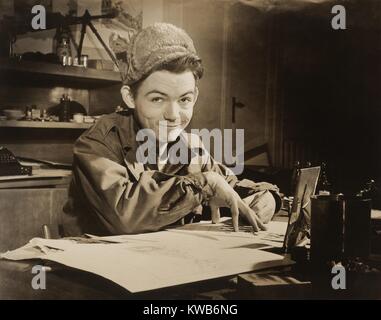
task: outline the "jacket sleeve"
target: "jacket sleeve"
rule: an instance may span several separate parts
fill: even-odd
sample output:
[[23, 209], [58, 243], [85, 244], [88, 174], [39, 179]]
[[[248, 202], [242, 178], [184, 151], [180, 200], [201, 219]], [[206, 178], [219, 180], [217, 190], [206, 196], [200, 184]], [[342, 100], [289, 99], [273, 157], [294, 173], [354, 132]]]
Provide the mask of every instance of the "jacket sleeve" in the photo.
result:
[[189, 213], [211, 195], [211, 191], [207, 184], [203, 173], [190, 174], [186, 176], [175, 176], [164, 174], [158, 171], [146, 171], [142, 173], [137, 181], [132, 181], [129, 177], [126, 167], [119, 163], [119, 156], [103, 141], [90, 136], [81, 136], [74, 146], [74, 165], [73, 170], [76, 183], [83, 196], [85, 201], [92, 211], [111, 234], [138, 233], [142, 232], [155, 231], [180, 219]]

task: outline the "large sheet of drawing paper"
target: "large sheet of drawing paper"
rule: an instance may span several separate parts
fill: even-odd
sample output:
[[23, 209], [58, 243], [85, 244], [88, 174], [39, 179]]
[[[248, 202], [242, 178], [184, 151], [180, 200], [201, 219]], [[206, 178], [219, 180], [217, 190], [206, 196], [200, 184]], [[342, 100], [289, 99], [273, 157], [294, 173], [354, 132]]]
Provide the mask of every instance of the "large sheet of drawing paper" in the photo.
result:
[[26, 246], [3, 254], [2, 258], [17, 260], [32, 258], [38, 258], [54, 261], [75, 268], [99, 275], [112, 281], [132, 292], [139, 292], [242, 273], [275, 266], [290, 264], [290, 260], [286, 259], [283, 256], [261, 250], [270, 246], [281, 246], [286, 227], [286, 223], [272, 222], [268, 231], [254, 234], [245, 230], [238, 232], [231, 232], [231, 227], [225, 222], [213, 226], [210, 222], [196, 224], [164, 231], [144, 234], [94, 238], [95, 242], [99, 239], [99, 243], [83, 243], [72, 240], [52, 240], [37, 238], [32, 239]]

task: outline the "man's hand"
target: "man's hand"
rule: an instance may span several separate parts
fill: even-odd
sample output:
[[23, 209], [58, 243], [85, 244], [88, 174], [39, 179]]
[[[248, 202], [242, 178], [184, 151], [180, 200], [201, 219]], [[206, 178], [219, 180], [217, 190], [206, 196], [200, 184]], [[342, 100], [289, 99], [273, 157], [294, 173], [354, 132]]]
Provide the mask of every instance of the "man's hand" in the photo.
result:
[[255, 232], [261, 230], [266, 230], [266, 228], [258, 217], [252, 209], [242, 200], [238, 194], [226, 181], [223, 177], [218, 174], [214, 172], [206, 172], [205, 175], [208, 184], [213, 191], [213, 196], [209, 200], [209, 204], [211, 208], [212, 213], [212, 217], [216, 217], [216, 211], [221, 207], [227, 207], [231, 209], [232, 215], [233, 226], [235, 231], [238, 231], [238, 226], [239, 214], [242, 214], [248, 221], [252, 225]]

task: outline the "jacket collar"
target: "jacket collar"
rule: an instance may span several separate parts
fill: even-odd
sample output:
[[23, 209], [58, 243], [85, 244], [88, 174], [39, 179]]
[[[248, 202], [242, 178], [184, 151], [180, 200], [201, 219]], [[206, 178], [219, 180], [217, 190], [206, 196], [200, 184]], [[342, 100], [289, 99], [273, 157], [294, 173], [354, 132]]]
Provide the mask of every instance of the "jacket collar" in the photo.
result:
[[140, 177], [140, 176], [145, 170], [144, 165], [138, 162], [136, 158], [136, 151], [138, 147], [138, 143], [136, 140], [136, 135], [139, 128], [138, 122], [135, 119], [134, 113], [130, 108], [126, 111], [118, 112], [117, 122], [116, 124], [118, 128], [119, 136], [122, 147], [124, 151], [124, 161], [128, 169], [137, 181]]
[[140, 127], [136, 119], [135, 112], [129, 108], [127, 111], [123, 111], [118, 113], [118, 118], [117, 125], [123, 149], [135, 149], [139, 146], [136, 140], [136, 135]]

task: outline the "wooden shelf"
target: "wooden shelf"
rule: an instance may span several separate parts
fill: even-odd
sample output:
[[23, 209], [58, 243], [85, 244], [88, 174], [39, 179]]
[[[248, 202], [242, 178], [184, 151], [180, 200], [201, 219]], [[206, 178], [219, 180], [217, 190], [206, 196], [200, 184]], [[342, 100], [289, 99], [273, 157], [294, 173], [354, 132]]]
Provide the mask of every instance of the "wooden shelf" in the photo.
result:
[[0, 121], [0, 128], [12, 128], [10, 127], [17, 128], [42, 128], [65, 129], [80, 129], [84, 130], [90, 128], [93, 124], [84, 123], [62, 122], [50, 122], [44, 121], [46, 122], [38, 121], [28, 121], [8, 120], [4, 120]]
[[10, 80], [14, 79], [20, 81], [20, 77], [16, 75], [25, 74], [30, 79], [36, 77], [57, 83], [78, 84], [85, 87], [95, 87], [106, 86], [121, 83], [120, 72], [100, 70], [89, 68], [70, 66], [64, 66], [51, 63], [27, 61], [18, 61], [4, 58], [0, 58], [0, 78], [4, 76], [4, 80]]

